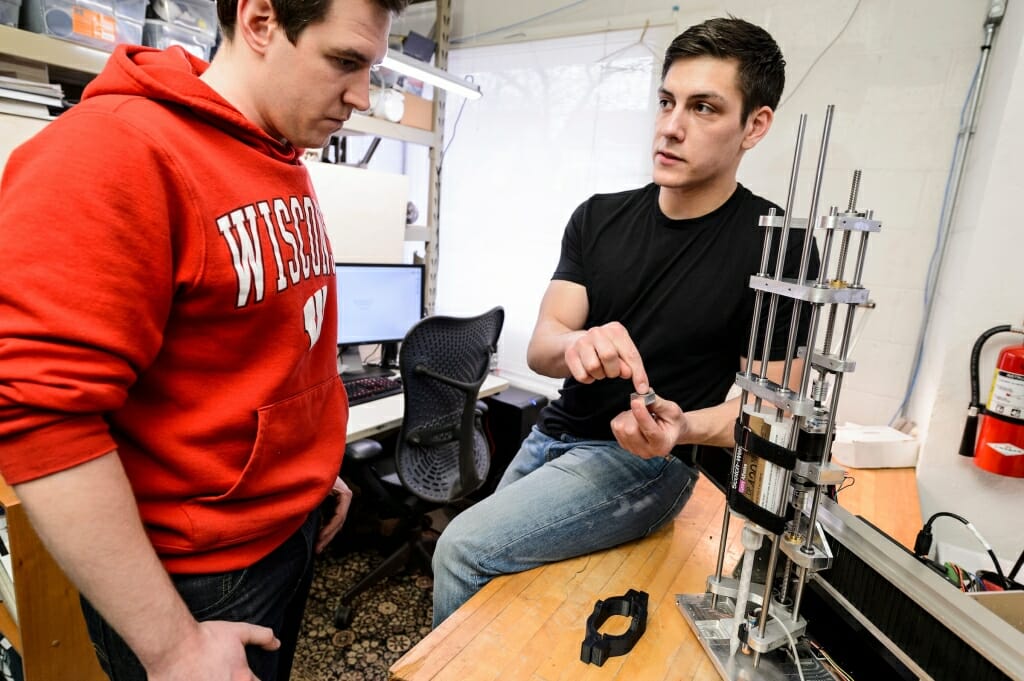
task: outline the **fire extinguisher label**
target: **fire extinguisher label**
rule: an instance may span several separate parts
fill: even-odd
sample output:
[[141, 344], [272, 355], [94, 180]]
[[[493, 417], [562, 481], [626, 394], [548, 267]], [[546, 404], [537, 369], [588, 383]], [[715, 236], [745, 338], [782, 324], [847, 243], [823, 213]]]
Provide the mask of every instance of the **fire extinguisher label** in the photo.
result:
[[1002, 455], [1007, 457], [1014, 456], [1020, 456], [1024, 455], [1024, 450], [1010, 443], [987, 443], [988, 446]]
[[1001, 370], [997, 370], [995, 374], [987, 408], [990, 412], [1007, 416], [1013, 418], [1024, 418], [1024, 375]]

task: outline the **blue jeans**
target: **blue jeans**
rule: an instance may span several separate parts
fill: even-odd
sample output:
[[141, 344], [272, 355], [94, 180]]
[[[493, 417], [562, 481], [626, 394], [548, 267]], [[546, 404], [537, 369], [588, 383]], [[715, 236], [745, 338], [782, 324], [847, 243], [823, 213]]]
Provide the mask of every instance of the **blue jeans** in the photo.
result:
[[[250, 567], [230, 572], [193, 575], [171, 575], [175, 586], [197, 620], [243, 621], [272, 628], [281, 642], [279, 650], [269, 651], [253, 646], [247, 647], [246, 654], [250, 668], [260, 681], [285, 681], [289, 679], [298, 634], [313, 574], [313, 546], [320, 524], [320, 512], [314, 511], [299, 530], [270, 554]], [[140, 662], [123, 640], [103, 619], [87, 600], [81, 598], [82, 610], [101, 666], [112, 681], [145, 681], [147, 676]], [[188, 655], [190, 651], [182, 649], [179, 654]]]
[[565, 435], [556, 440], [534, 428], [508, 467], [495, 493], [456, 516], [440, 536], [433, 558], [434, 586], [434, 626], [438, 625], [495, 576], [523, 571], [534, 567], [604, 549], [647, 535], [675, 517], [689, 498], [698, 475], [697, 469], [674, 457], [645, 459], [626, 451], [613, 441], [587, 440]]

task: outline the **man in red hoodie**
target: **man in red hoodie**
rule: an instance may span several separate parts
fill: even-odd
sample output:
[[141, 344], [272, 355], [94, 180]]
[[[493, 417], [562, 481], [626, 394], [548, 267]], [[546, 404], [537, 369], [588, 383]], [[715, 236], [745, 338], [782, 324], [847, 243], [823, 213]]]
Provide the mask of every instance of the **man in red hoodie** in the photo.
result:
[[[287, 680], [312, 571], [312, 551], [322, 549], [342, 524], [351, 495], [337, 477], [344, 445], [348, 404], [336, 370], [334, 260], [311, 183], [300, 157], [303, 148], [322, 146], [355, 109], [368, 108], [369, 69], [385, 55], [391, 18], [408, 0], [217, 0], [224, 42], [210, 66], [176, 47], [166, 51], [120, 46], [76, 106], [11, 155], [0, 189], [0, 471], [14, 487], [40, 536], [83, 595], [83, 608], [101, 663], [112, 679], [164, 681]], [[320, 529], [317, 507], [331, 491], [340, 499], [334, 516]]]

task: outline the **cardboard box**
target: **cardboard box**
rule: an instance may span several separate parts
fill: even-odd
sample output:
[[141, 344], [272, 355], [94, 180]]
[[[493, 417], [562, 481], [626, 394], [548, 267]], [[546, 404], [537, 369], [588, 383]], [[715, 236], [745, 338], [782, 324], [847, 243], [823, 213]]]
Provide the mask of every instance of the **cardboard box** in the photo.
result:
[[1024, 591], [990, 591], [986, 592], [969, 592], [968, 595], [1020, 631], [1024, 633]]
[[404, 114], [400, 122], [401, 124], [430, 131], [433, 130], [433, 102], [408, 92], [404, 93]]

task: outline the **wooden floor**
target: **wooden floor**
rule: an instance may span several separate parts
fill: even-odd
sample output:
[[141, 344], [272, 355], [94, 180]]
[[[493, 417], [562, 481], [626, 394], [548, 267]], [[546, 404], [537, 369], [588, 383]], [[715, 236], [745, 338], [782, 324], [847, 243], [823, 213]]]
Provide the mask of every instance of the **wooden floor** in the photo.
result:
[[[724, 508], [724, 496], [702, 477], [686, 507], [672, 524], [650, 537], [609, 550], [495, 579], [390, 668], [393, 679], [404, 681], [586, 681], [591, 680], [650, 681], [712, 681], [719, 678], [673, 601], [677, 593], [703, 593], [707, 577], [714, 572]], [[912, 545], [921, 520], [913, 469], [851, 470], [856, 484], [840, 493], [840, 503], [854, 514], [864, 514], [871, 522], [904, 544]], [[596, 600], [624, 594], [630, 587], [648, 592], [650, 600], [646, 633], [628, 655], [610, 658], [602, 667], [581, 663], [579, 654], [587, 620]], [[738, 559], [740, 521], [733, 519], [727, 569]], [[609, 635], [624, 632], [628, 619], [615, 617], [601, 630]]]

